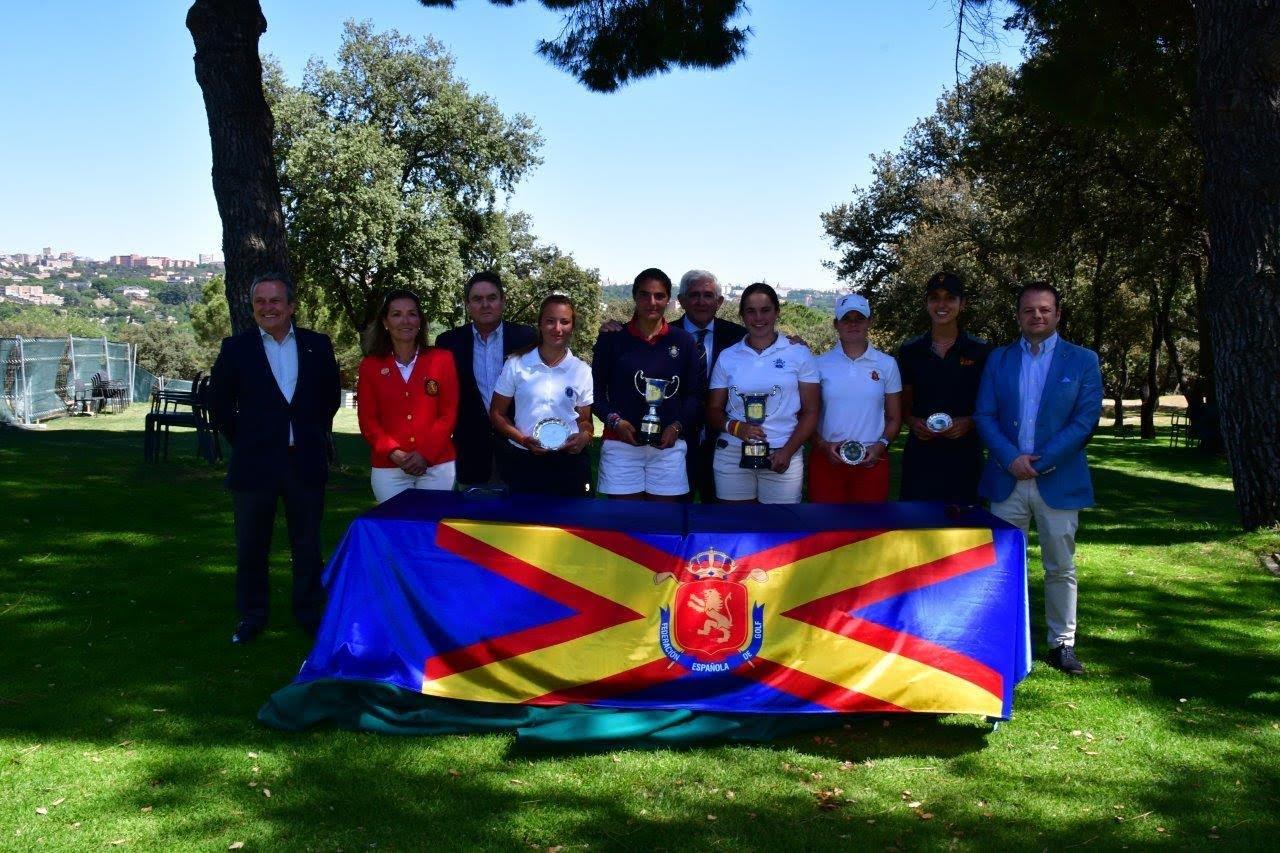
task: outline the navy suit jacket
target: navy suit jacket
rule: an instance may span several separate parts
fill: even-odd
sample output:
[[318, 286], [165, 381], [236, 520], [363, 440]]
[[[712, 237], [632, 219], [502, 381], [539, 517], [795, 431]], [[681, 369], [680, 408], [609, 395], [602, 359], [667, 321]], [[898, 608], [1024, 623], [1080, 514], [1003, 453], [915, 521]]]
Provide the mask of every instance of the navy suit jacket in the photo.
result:
[[[209, 409], [211, 422], [226, 438], [231, 447], [226, 484], [233, 490], [273, 491], [279, 488], [288, 465], [302, 484], [319, 487], [327, 481], [329, 463], [328, 438], [341, 396], [339, 371], [331, 341], [325, 334], [294, 327], [298, 356], [298, 377], [292, 401], [284, 399], [270, 367], [258, 327], [225, 339], [211, 374]], [[294, 452], [289, 450], [289, 426], [293, 426]]]
[[[746, 327], [737, 323], [716, 316], [712, 333], [712, 356], [705, 379], [703, 399], [704, 404], [712, 370], [722, 353], [729, 347], [741, 342], [746, 335]], [[698, 431], [705, 426], [705, 405], [699, 408], [697, 421], [688, 432], [689, 435], [696, 435]], [[682, 315], [672, 323], [679, 328], [688, 331], [684, 324], [686, 315]], [[707, 441], [709, 442], [720, 433], [707, 428]]]
[[[435, 345], [449, 350], [453, 355], [458, 377], [460, 394], [458, 415], [454, 433], [454, 442], [458, 455], [456, 463], [457, 479], [463, 483], [478, 483], [488, 481], [491, 471], [494, 439], [488, 411], [475, 380], [474, 367], [474, 325], [470, 323], [441, 333], [436, 338]], [[516, 350], [532, 345], [537, 337], [532, 326], [504, 321], [502, 325], [504, 360]]]
[[[1101, 415], [1103, 392], [1098, 356], [1093, 351], [1058, 338], [1037, 412], [1034, 451], [1040, 457], [1035, 463], [1037, 489], [1048, 505], [1057, 509], [1078, 509], [1093, 506], [1094, 496], [1085, 450]], [[974, 414], [976, 427], [989, 453], [979, 486], [979, 494], [994, 502], [1008, 499], [1017, 481], [1007, 468], [1019, 454], [1018, 439], [1021, 404], [1019, 386], [1022, 352], [1019, 340], [991, 351], [983, 372]]]

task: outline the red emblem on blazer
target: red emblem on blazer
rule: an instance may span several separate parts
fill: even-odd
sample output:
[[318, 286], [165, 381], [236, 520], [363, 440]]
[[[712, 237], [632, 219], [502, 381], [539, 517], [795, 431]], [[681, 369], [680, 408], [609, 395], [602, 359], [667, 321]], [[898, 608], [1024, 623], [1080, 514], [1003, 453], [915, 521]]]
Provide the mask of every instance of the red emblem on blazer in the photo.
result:
[[870, 377], [873, 381], [880, 382], [880, 375], [878, 371], [873, 369], [870, 373]]
[[961, 366], [965, 367], [974, 366], [976, 362], [972, 359], [965, 358], [961, 357], [959, 362]]
[[425, 380], [424, 387], [425, 391], [428, 396], [437, 396], [439, 392], [439, 386], [436, 380], [429, 378]]

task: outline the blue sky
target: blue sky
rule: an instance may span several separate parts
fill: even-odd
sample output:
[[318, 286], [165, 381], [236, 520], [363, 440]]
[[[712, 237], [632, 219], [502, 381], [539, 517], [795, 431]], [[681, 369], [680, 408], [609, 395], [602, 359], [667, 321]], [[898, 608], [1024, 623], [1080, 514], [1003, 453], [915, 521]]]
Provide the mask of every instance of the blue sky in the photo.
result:
[[[262, 0], [269, 27], [261, 44], [296, 82], [309, 56], [333, 57], [345, 18], [358, 15], [380, 28], [436, 37], [455, 55], [459, 75], [506, 111], [532, 115], [544, 137], [543, 164], [519, 186], [510, 206], [531, 213], [537, 233], [614, 280], [628, 280], [643, 267], [658, 265], [674, 276], [691, 267], [708, 268], [732, 283], [763, 279], [795, 287], [831, 285], [835, 279], [820, 263], [833, 256], [817, 217], [868, 179], [869, 155], [897, 147], [905, 132], [954, 81], [952, 5], [946, 0], [756, 1], [744, 21], [754, 29], [746, 59], [723, 71], [679, 71], [636, 83], [610, 95], [593, 94], [534, 55], [536, 39], [555, 35], [559, 19], [531, 1], [506, 10], [479, 0], [458, 0], [457, 10], [425, 9], [412, 0]], [[132, 252], [187, 257], [221, 248], [221, 230], [209, 181], [209, 146], [204, 108], [192, 69], [193, 46], [183, 23], [187, 3], [163, 0], [108, 3], [71, 0], [6, 8], [6, 45], [0, 54], [0, 252], [35, 251], [47, 245], [96, 257]], [[1012, 36], [989, 57], [1016, 63], [1020, 43]]]

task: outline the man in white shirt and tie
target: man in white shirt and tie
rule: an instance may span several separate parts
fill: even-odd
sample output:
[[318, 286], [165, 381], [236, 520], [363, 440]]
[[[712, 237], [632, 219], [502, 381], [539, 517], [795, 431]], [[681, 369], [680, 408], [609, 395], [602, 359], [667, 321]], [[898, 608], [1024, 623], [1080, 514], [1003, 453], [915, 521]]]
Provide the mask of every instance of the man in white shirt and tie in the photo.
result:
[[[687, 272], [681, 277], [677, 294], [677, 298], [685, 313], [675, 321], [676, 325], [688, 331], [702, 348], [706, 376], [710, 376], [720, 354], [729, 347], [741, 341], [747, 332], [744, 326], [716, 315], [724, 300], [717, 277], [709, 271], [695, 269]], [[691, 494], [697, 493], [703, 503], [712, 503], [716, 501], [715, 482], [711, 464], [718, 432], [710, 430], [701, 419], [697, 424], [691, 425], [687, 433], [689, 437], [689, 450], [686, 458]]]

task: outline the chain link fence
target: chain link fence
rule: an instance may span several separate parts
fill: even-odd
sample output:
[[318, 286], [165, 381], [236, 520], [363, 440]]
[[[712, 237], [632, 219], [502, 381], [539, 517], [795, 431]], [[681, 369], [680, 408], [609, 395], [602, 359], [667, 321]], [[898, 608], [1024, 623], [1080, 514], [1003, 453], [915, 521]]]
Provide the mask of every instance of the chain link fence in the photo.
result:
[[32, 424], [49, 418], [71, 414], [76, 404], [85, 400], [94, 387], [95, 376], [102, 383], [118, 383], [127, 403], [147, 399], [157, 378], [134, 364], [135, 354], [129, 344], [112, 342], [105, 338], [31, 338], [0, 338], [0, 423]]

